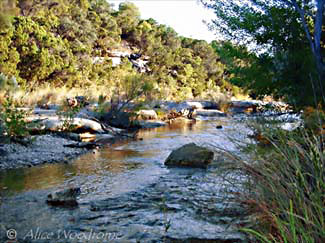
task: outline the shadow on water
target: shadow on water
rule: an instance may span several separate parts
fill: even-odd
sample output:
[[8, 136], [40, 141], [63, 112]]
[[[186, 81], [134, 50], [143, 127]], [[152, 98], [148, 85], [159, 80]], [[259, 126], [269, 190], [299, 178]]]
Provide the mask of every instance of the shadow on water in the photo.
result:
[[[227, 203], [223, 179], [214, 172], [215, 168], [206, 170], [196, 169], [169, 169], [164, 166], [164, 161], [172, 150], [190, 142], [218, 147], [234, 151], [238, 149], [228, 137], [233, 137], [239, 140], [246, 138], [237, 131], [244, 131], [245, 127], [242, 123], [230, 118], [221, 118], [213, 121], [176, 122], [169, 126], [152, 129], [142, 130], [138, 133], [136, 140], [119, 142], [113, 145], [108, 145], [94, 153], [85, 154], [68, 164], [61, 163], [45, 165], [29, 168], [4, 171], [0, 173], [0, 195], [1, 199], [0, 212], [0, 239], [6, 239], [4, 229], [14, 228], [19, 232], [18, 239], [23, 242], [34, 242], [30, 237], [30, 233], [34, 233], [38, 229], [45, 234], [51, 233], [50, 239], [44, 240], [38, 238], [35, 242], [68, 242], [205, 242], [245, 242], [244, 236], [237, 231], [233, 226], [241, 223], [242, 209], [237, 205]], [[47, 194], [52, 191], [67, 186], [77, 186], [81, 188], [82, 193], [79, 199], [79, 207], [72, 209], [53, 208], [47, 205], [45, 201]], [[77, 236], [84, 237], [96, 236], [100, 239], [78, 240]], [[103, 238], [97, 234], [106, 232], [110, 234], [111, 239]], [[216, 129], [216, 125], [223, 125], [223, 130]]]

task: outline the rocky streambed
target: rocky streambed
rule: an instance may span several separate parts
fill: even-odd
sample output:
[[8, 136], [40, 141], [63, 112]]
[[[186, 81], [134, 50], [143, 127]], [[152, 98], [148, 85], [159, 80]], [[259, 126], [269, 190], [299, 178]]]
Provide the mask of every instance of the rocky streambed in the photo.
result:
[[[165, 160], [173, 149], [192, 142], [215, 150], [224, 149], [238, 151], [233, 139], [246, 141], [248, 131], [242, 119], [222, 117], [210, 121], [175, 122], [170, 125], [158, 128], [141, 130], [138, 134], [137, 139], [132, 141], [121, 141], [112, 145], [107, 145], [94, 152], [84, 154], [70, 163], [47, 164], [33, 167], [2, 171], [0, 175], [0, 193], [1, 197], [0, 214], [0, 239], [5, 242], [8, 238], [7, 231], [13, 228], [17, 233], [18, 242], [247, 242], [245, 236], [238, 231], [238, 225], [244, 225], [247, 219], [244, 209], [233, 201], [233, 193], [243, 190], [241, 184], [244, 179], [241, 175], [220, 173], [220, 164], [226, 159], [216, 153], [214, 162], [207, 169], [193, 168], [169, 168], [164, 165]], [[80, 187], [81, 194], [78, 198], [78, 205], [74, 207], [54, 207], [46, 203], [47, 195], [56, 190], [71, 187]], [[229, 185], [228, 180], [236, 177], [235, 184]], [[218, 124], [223, 129], [216, 129]]]
[[[65, 123], [64, 118], [57, 116], [59, 106], [54, 105], [45, 109], [37, 108], [32, 111], [28, 119], [33, 122], [37, 121], [37, 128], [32, 129], [32, 133], [47, 134], [41, 135], [33, 136], [29, 145], [24, 145], [15, 143], [5, 144], [0, 144], [0, 170], [24, 167], [29, 167], [46, 163], [64, 162], [68, 163], [72, 159], [84, 153], [88, 152], [90, 148], [96, 148], [96, 145], [109, 142], [113, 142], [117, 139], [133, 137], [125, 129], [121, 129], [114, 127], [108, 127], [98, 122], [98, 114], [93, 112], [95, 105], [89, 105], [93, 108], [86, 107], [79, 112], [73, 120], [68, 122], [79, 130], [88, 131], [85, 133], [67, 133], [57, 132]], [[217, 103], [208, 101], [191, 101], [177, 102], [155, 101], [142, 110], [138, 111], [137, 122], [139, 128], [153, 128], [167, 125], [176, 118], [183, 120], [184, 123], [190, 123], [194, 120], [209, 119], [219, 117], [225, 117], [228, 115], [220, 111], [220, 107]], [[270, 104], [257, 101], [233, 101], [231, 104], [230, 114], [236, 114], [255, 111]], [[156, 111], [164, 112], [166, 114], [163, 120], [159, 119]], [[95, 141], [96, 144], [91, 144], [90, 145], [77, 143], [77, 142], [86, 141]], [[116, 121], [117, 125], [126, 126], [129, 124], [123, 124], [123, 118]], [[273, 107], [283, 107], [282, 103], [273, 103]]]
[[[238, 154], [245, 160], [246, 156], [239, 151], [237, 144], [249, 141], [247, 135], [252, 132], [245, 125], [248, 116], [219, 116], [198, 116], [196, 120], [179, 120], [158, 128], [140, 130], [135, 139], [119, 141], [115, 143], [103, 143], [101, 147], [83, 155], [67, 163], [44, 164], [31, 167], [6, 170], [0, 171], [0, 239], [2, 243], [13, 239], [19, 242], [248, 242], [246, 236], [238, 230], [248, 222], [248, 215], [235, 198], [236, 193], [244, 190], [245, 176], [236, 173], [222, 172], [222, 164], [230, 162], [221, 151], [226, 150]], [[215, 151], [214, 161], [206, 168], [188, 168], [166, 167], [164, 161], [174, 149], [190, 143], [194, 143]], [[76, 205], [65, 207], [58, 207], [46, 203], [49, 194], [69, 187], [80, 188]], [[84, 153], [82, 149], [78, 153]]]

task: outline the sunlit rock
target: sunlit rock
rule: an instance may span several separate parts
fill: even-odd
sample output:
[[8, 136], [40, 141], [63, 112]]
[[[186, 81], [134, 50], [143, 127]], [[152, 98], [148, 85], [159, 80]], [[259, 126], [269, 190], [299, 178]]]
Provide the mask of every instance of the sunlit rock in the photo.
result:
[[154, 120], [158, 119], [157, 112], [156, 114], [155, 110], [141, 110], [137, 112], [137, 115], [139, 119], [146, 120]]

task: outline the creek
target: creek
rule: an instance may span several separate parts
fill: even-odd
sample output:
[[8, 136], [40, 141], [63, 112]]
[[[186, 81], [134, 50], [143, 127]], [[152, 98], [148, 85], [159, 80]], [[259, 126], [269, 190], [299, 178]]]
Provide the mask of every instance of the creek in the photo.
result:
[[[17, 232], [17, 242], [246, 242], [245, 236], [237, 229], [247, 220], [242, 208], [233, 201], [233, 193], [241, 190], [242, 177], [238, 177], [234, 184], [227, 183], [228, 179], [237, 175], [219, 173], [219, 164], [222, 159], [218, 154], [218, 150], [223, 149], [236, 153], [240, 153], [235, 141], [247, 141], [247, 135], [250, 131], [245, 125], [245, 117], [224, 117], [193, 122], [176, 122], [164, 127], [140, 130], [135, 140], [122, 141], [83, 155], [69, 163], [46, 164], [29, 168], [8, 170], [0, 172], [0, 241], [5, 243], [8, 239], [6, 232], [10, 228]], [[172, 150], [191, 142], [216, 150], [215, 162], [207, 169], [175, 168], [168, 168], [163, 165], [165, 160]], [[80, 187], [82, 192], [78, 199], [79, 205], [73, 208], [54, 207], [46, 204], [46, 197], [50, 192], [68, 186]], [[216, 125], [222, 125], [222, 129], [217, 129]]]

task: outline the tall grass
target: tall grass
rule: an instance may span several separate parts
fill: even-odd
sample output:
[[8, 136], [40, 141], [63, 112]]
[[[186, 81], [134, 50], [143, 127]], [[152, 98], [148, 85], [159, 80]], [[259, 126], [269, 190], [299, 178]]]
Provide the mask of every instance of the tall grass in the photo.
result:
[[[100, 95], [111, 96], [112, 94], [112, 90], [110, 87], [102, 86], [98, 86], [94, 85], [86, 88], [69, 88], [65, 86], [59, 87], [53, 87], [50, 85], [44, 85], [39, 87], [33, 91], [29, 92], [22, 90], [18, 90], [12, 93], [12, 97], [15, 102], [22, 105], [30, 107], [35, 105], [56, 104], [60, 104], [68, 98], [66, 97], [85, 96], [89, 100], [93, 101], [97, 101], [97, 100]], [[0, 105], [5, 99], [6, 92], [0, 93]]]
[[279, 129], [263, 129], [263, 136], [262, 145], [255, 145], [253, 151], [254, 163], [241, 163], [240, 167], [249, 175], [251, 179], [249, 185], [252, 191], [244, 201], [253, 213], [256, 223], [242, 230], [253, 236], [258, 242], [297, 243], [318, 243], [325, 242], [325, 167], [324, 140], [322, 132], [310, 130], [302, 128], [291, 132], [284, 131]]

